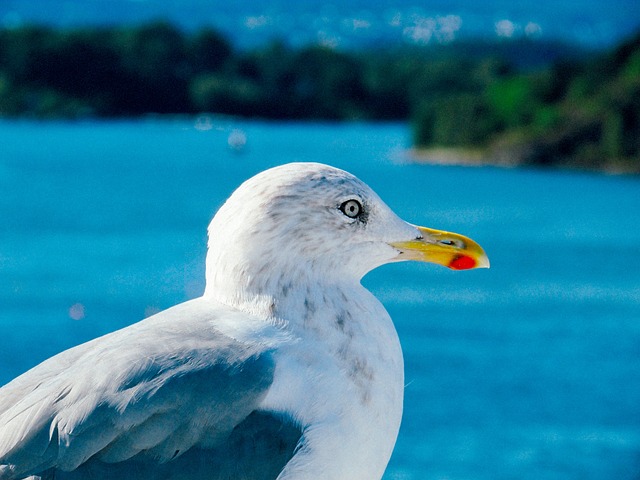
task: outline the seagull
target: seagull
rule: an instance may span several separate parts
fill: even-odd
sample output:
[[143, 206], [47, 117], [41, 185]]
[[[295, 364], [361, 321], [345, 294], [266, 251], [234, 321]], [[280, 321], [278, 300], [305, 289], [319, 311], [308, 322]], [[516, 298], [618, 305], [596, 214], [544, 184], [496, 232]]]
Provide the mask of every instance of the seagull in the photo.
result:
[[291, 163], [264, 171], [243, 183], [217, 212], [210, 224], [206, 269], [206, 286], [202, 296], [168, 309], [132, 325], [57, 354], [0, 388], [0, 480], [132, 479], [283, 480], [381, 479], [398, 435], [403, 407], [403, 359], [398, 335], [384, 306], [359, 282], [366, 273], [383, 264], [407, 260], [430, 262], [458, 270], [489, 267], [488, 257], [477, 243], [461, 235], [412, 225], [400, 219], [365, 183], [343, 170], [317, 163]]

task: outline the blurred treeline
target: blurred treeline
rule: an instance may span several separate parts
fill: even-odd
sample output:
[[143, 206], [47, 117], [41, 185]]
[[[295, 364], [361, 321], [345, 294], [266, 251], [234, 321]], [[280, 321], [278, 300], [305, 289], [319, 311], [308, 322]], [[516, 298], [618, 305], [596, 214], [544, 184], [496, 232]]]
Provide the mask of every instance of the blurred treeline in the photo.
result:
[[582, 168], [640, 172], [640, 35], [609, 52], [597, 54], [580, 61], [556, 61], [544, 68], [526, 72], [505, 71], [501, 74], [486, 71], [487, 64], [477, 64], [466, 70], [457, 91], [448, 90], [441, 95], [426, 95], [415, 117], [415, 141], [422, 147], [442, 146], [467, 148], [471, 157], [502, 164], [558, 165]]
[[401, 48], [350, 52], [316, 46], [294, 49], [277, 42], [254, 51], [239, 51], [220, 33], [209, 29], [187, 34], [164, 22], [140, 26], [63, 30], [32, 26], [0, 31], [0, 116], [63, 117], [108, 117], [207, 112], [274, 119], [322, 119], [413, 120], [416, 146], [462, 147], [477, 150], [496, 158], [523, 163], [584, 163], [587, 167], [612, 161], [640, 166], [640, 37], [597, 59], [578, 59], [565, 47], [540, 41], [470, 42], [422, 48]]
[[[505, 65], [484, 64], [482, 57], [488, 56], [493, 47], [487, 45], [472, 52], [462, 45], [439, 49], [399, 49], [382, 52], [374, 51], [345, 52], [318, 46], [293, 49], [278, 41], [254, 51], [238, 51], [219, 33], [210, 29], [187, 34], [166, 23], [155, 23], [136, 27], [109, 28], [65, 31], [34, 26], [0, 31], [0, 115], [61, 116], [134, 116], [152, 112], [162, 114], [208, 112], [253, 117], [280, 119], [382, 119], [396, 120], [410, 118], [417, 105], [435, 95], [473, 89], [505, 73]], [[511, 46], [498, 53], [516, 58], [520, 52]], [[541, 62], [554, 53], [543, 52]], [[486, 71], [471, 73], [477, 67]], [[471, 80], [470, 75], [482, 76]]]

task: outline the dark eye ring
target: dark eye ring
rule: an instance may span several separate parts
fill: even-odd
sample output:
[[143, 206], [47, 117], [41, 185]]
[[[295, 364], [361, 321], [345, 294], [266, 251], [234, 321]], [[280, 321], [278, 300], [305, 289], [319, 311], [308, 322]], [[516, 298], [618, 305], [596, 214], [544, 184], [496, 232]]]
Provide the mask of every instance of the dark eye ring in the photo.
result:
[[361, 203], [356, 200], [352, 199], [344, 202], [339, 207], [343, 214], [350, 218], [356, 218], [361, 215], [362, 211], [362, 207]]

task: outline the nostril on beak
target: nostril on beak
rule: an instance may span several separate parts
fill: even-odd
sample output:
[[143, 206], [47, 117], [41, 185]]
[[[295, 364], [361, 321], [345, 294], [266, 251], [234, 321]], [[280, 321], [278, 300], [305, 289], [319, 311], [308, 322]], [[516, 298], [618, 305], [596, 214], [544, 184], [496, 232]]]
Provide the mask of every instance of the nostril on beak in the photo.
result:
[[447, 238], [437, 241], [442, 245], [463, 249], [466, 248], [466, 244], [462, 241], [453, 239], [445, 239]]

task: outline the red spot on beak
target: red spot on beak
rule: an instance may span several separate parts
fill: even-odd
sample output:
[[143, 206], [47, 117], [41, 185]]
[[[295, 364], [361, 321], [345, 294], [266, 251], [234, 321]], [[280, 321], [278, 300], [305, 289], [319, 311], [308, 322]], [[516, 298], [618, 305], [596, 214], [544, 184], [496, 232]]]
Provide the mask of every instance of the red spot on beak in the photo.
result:
[[456, 270], [465, 270], [474, 268], [476, 265], [476, 261], [472, 257], [464, 255], [458, 255], [448, 264], [449, 268]]

